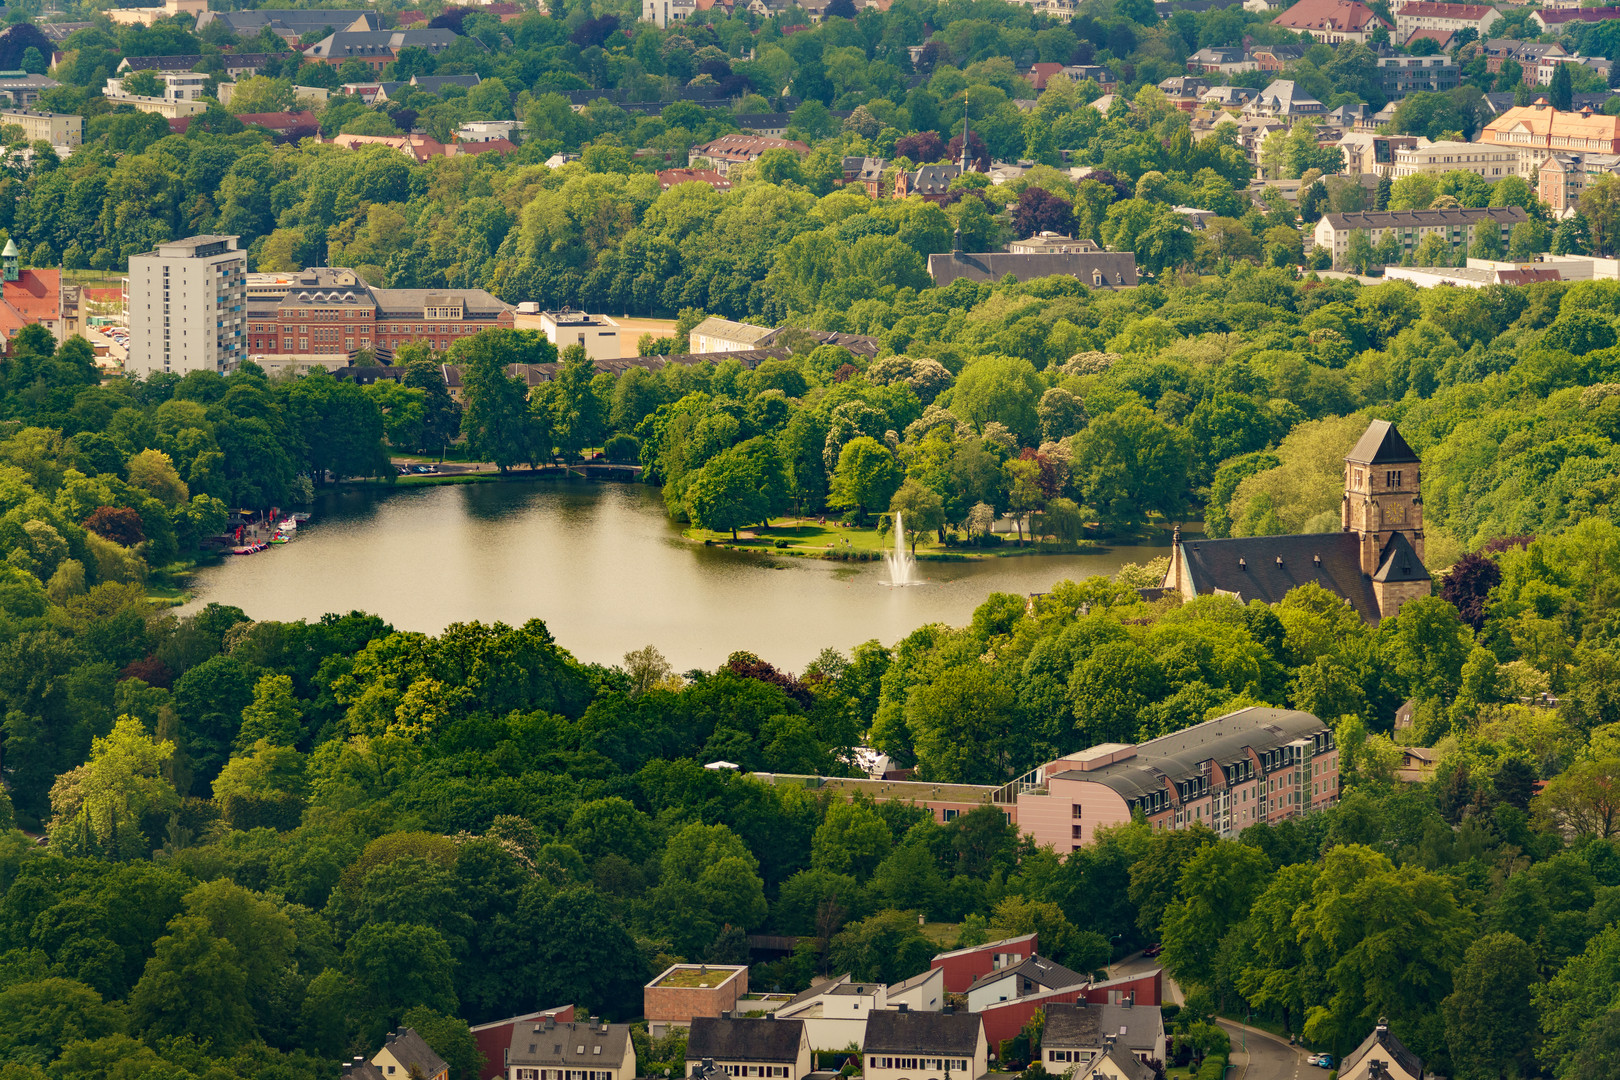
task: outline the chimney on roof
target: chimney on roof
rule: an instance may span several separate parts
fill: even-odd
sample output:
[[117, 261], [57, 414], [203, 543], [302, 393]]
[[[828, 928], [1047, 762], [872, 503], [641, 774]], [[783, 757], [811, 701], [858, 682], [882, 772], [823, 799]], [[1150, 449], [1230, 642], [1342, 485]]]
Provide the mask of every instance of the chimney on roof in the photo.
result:
[[721, 1019], [729, 1020], [732, 1016], [731, 1010], [722, 1010], [720, 1014]]
[[902, 1002], [897, 1005], [897, 1011], [901, 1013], [905, 1013], [909, 1012], [909, 1007], [907, 1003]]

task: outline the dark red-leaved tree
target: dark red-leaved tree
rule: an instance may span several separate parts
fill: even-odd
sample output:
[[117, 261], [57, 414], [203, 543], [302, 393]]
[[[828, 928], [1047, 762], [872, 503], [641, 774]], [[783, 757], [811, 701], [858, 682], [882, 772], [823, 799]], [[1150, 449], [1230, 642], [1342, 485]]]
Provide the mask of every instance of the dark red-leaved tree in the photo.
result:
[[1047, 456], [1039, 453], [1036, 449], [1026, 447], [1019, 453], [1020, 460], [1032, 461], [1036, 462], [1040, 470], [1038, 482], [1044, 496], [1050, 500], [1062, 494], [1062, 477], [1056, 463]]
[[857, 15], [853, 0], [831, 0], [824, 10], [824, 17], [835, 17], [851, 19], [855, 19]]
[[937, 133], [930, 131], [924, 131], [911, 135], [905, 136], [897, 140], [895, 146], [895, 157], [904, 157], [917, 164], [928, 164], [943, 161], [945, 154], [945, 145]]
[[1442, 578], [1441, 597], [1456, 607], [1462, 620], [1472, 626], [1477, 633], [1485, 620], [1485, 607], [1490, 591], [1501, 582], [1501, 569], [1495, 560], [1477, 552], [1464, 555]]
[[1517, 548], [1525, 548], [1536, 539], [1533, 534], [1518, 534], [1518, 535], [1495, 538], [1482, 545], [1481, 552], [1488, 554], [1496, 554]]
[[[990, 154], [978, 132], [970, 130], [969, 148], [971, 157], [970, 165], [975, 171], [988, 172], [991, 164]], [[952, 162], [959, 162], [962, 154], [962, 137], [958, 135], [952, 138], [946, 149], [945, 159]]]
[[1032, 236], [1044, 230], [1065, 235], [1072, 235], [1074, 224], [1073, 208], [1071, 203], [1040, 188], [1031, 186], [1021, 193], [1013, 213], [1013, 225], [1016, 235], [1021, 238]]
[[128, 547], [144, 541], [144, 530], [140, 516], [134, 509], [116, 508], [103, 506], [96, 509], [83, 523], [85, 528], [110, 541]]
[[845, 363], [833, 372], [833, 379], [835, 383], [843, 383], [860, 372], [851, 364]]
[[160, 660], [153, 655], [130, 663], [120, 672], [119, 679], [139, 679], [151, 686], [169, 688], [174, 678], [173, 672]]
[[592, 46], [600, 46], [618, 31], [620, 24], [617, 15], [608, 14], [596, 19], [587, 20], [578, 27], [570, 37], [570, 41], [581, 48], [588, 48]]
[[448, 29], [459, 35], [464, 35], [463, 23], [465, 19], [475, 9], [464, 7], [451, 7], [429, 20], [428, 25], [429, 29]]
[[940, 63], [949, 63], [951, 59], [948, 48], [942, 42], [930, 40], [924, 44], [914, 65], [915, 69], [921, 73], [929, 73]]
[[1086, 178], [1114, 188], [1116, 199], [1127, 199], [1134, 196], [1134, 186], [1119, 177], [1110, 170], [1106, 169], [1096, 169]]
[[803, 683], [792, 674], [782, 672], [755, 654], [739, 651], [730, 655], [723, 669], [740, 677], [752, 679], [780, 687], [789, 697], [807, 708], [813, 703], [813, 694]]

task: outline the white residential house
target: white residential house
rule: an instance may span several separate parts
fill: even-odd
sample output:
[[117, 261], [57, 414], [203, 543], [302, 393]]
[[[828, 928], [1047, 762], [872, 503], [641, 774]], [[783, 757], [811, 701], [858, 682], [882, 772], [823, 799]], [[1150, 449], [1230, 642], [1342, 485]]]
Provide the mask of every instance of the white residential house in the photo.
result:
[[1045, 957], [1033, 955], [1019, 963], [993, 971], [974, 981], [967, 990], [969, 1012], [980, 1012], [993, 1005], [1048, 991], [1084, 985], [1091, 981], [1088, 976], [1071, 970]]
[[1380, 1020], [1374, 1030], [1360, 1046], [1342, 1061], [1339, 1075], [1342, 1080], [1422, 1080], [1425, 1075], [1422, 1062], [1389, 1031], [1386, 1021]]
[[593, 1017], [587, 1022], [558, 1022], [552, 1016], [519, 1022], [514, 1026], [502, 1074], [506, 1080], [634, 1080], [637, 1075], [637, 1059], [629, 1024], [605, 1024]]
[[770, 333], [772, 329], [715, 317], [710, 317], [697, 324], [688, 334], [689, 351], [695, 354], [752, 350], [759, 347], [759, 340]]
[[1489, 28], [1502, 18], [1501, 14], [1494, 6], [1436, 2], [1429, 0], [1415, 0], [1399, 5], [1394, 11], [1397, 39], [1405, 41], [1417, 30], [1439, 30], [1453, 33], [1470, 28], [1476, 32], [1477, 40], [1487, 40]]
[[1049, 1003], [1045, 1008], [1046, 1026], [1042, 1040], [1042, 1061], [1049, 1073], [1058, 1077], [1077, 1065], [1085, 1065], [1104, 1053], [1109, 1039], [1141, 1060], [1166, 1060], [1167, 1041], [1160, 1007], [1129, 1004], [1088, 1004], [1083, 1000], [1074, 1004]]
[[688, 20], [697, 10], [695, 0], [643, 0], [641, 20], [655, 24], [661, 29]]
[[734, 1017], [727, 1011], [719, 1017], [693, 1017], [688, 1035], [685, 1064], [687, 1077], [702, 1072], [708, 1076], [773, 1080], [803, 1080], [813, 1069], [813, 1057], [804, 1022], [796, 1019], [780, 1019], [776, 1017]]
[[970, 1012], [914, 1012], [903, 1006], [895, 1010], [879, 1010], [870, 1015], [862, 1048], [864, 1061], [863, 1080], [948, 1080], [947, 1073], [956, 1080], [981, 1080], [988, 1072], [989, 1049], [980, 1016]]

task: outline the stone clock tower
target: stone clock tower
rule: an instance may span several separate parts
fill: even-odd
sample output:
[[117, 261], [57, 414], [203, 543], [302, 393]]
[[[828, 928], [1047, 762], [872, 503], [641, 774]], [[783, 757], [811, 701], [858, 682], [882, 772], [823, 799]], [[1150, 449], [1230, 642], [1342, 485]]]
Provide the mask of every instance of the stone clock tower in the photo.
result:
[[1424, 539], [1420, 465], [1419, 458], [1390, 422], [1379, 420], [1372, 423], [1346, 457], [1342, 523], [1343, 531], [1358, 536], [1361, 573], [1371, 577], [1383, 618], [1392, 616], [1407, 599], [1430, 594], [1430, 578], [1423, 565]]

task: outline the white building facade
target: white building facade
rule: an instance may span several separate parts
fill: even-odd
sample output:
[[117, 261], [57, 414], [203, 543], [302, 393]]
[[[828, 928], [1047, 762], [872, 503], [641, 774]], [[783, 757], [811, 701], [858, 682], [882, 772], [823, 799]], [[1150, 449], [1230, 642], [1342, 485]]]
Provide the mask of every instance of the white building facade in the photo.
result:
[[162, 371], [183, 375], [192, 371], [226, 372], [245, 356], [246, 252], [237, 247], [237, 236], [203, 235], [161, 244], [152, 252], [130, 256], [129, 305], [130, 344], [127, 371], [143, 377]]

